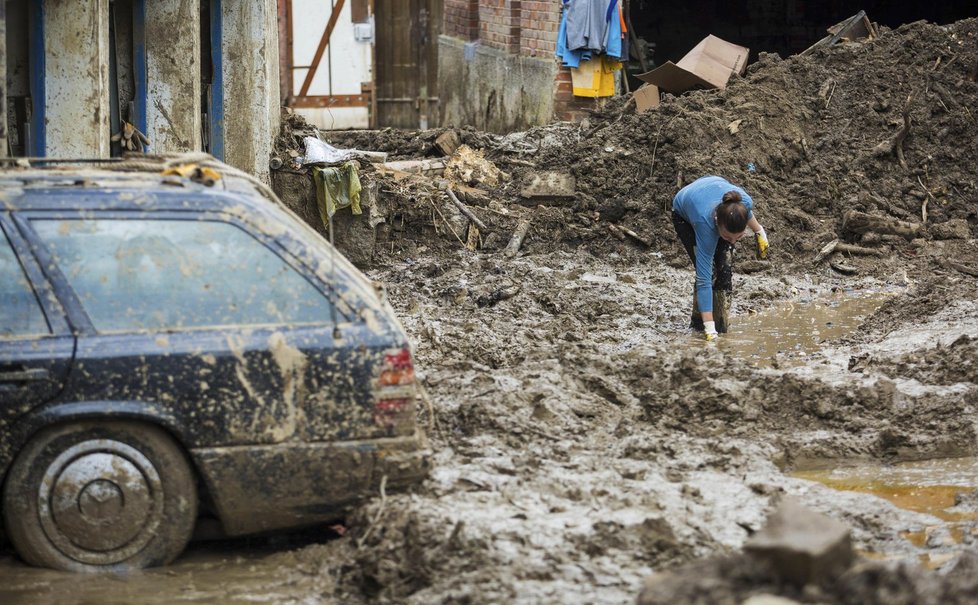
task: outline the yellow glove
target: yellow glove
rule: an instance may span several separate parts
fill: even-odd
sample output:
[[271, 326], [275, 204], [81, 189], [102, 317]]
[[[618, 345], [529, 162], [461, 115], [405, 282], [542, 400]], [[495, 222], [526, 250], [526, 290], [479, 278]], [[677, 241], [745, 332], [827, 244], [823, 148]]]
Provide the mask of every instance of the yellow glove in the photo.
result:
[[704, 324], [704, 337], [707, 342], [712, 342], [717, 338], [718, 334], [716, 330], [714, 321], [705, 321]]
[[762, 227], [759, 232], [755, 233], [756, 253], [757, 259], [762, 260], [766, 259], [769, 246], [769, 243], [766, 235], [766, 231]]

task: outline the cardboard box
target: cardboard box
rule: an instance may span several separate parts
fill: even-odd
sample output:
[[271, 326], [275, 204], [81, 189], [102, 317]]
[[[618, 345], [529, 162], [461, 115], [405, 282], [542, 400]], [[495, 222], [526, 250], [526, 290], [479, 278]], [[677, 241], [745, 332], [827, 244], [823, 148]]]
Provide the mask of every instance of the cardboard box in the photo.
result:
[[725, 41], [710, 34], [690, 51], [676, 64], [669, 62], [637, 77], [675, 95], [694, 88], [725, 88], [730, 76], [736, 73], [742, 75], [745, 71], [749, 49]]
[[636, 113], [643, 113], [659, 105], [660, 103], [660, 96], [658, 87], [652, 84], [644, 84], [633, 93], [636, 104]]

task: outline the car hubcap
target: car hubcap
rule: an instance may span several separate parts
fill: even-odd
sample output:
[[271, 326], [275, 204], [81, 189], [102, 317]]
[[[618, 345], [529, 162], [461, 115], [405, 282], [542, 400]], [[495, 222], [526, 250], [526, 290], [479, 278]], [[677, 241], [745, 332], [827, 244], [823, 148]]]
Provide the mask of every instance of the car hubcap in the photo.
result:
[[61, 453], [46, 470], [39, 491], [39, 515], [46, 534], [62, 553], [80, 562], [92, 564], [111, 564], [123, 561], [141, 550], [154, 535], [163, 515], [163, 491], [159, 474], [151, 462], [137, 450], [121, 442], [105, 439], [84, 441]]

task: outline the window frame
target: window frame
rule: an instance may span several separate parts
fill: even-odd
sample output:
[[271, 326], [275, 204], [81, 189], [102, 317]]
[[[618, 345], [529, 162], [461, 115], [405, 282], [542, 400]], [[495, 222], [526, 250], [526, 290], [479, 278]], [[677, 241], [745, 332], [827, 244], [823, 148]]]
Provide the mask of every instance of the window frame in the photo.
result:
[[[69, 320], [78, 333], [88, 335], [167, 333], [214, 331], [225, 332], [231, 329], [252, 329], [279, 326], [310, 327], [327, 325], [335, 327], [353, 322], [356, 315], [329, 284], [325, 282], [273, 237], [266, 234], [254, 224], [237, 216], [219, 211], [127, 210], [110, 209], [100, 210], [33, 210], [16, 212], [13, 219], [40, 263], [42, 269], [54, 287], [54, 291], [65, 306]], [[129, 220], [211, 222], [235, 226], [272, 253], [303, 278], [335, 308], [335, 324], [331, 321], [326, 324], [244, 324], [136, 329], [101, 331], [96, 328], [73, 288], [41, 238], [31, 225], [33, 220]]]
[[0, 342], [7, 342], [17, 340], [37, 340], [57, 336], [62, 336], [70, 332], [64, 309], [56, 293], [42, 271], [28, 244], [23, 238], [9, 212], [0, 212], [0, 246], [5, 241], [10, 246], [46, 322], [49, 330], [47, 334], [32, 334], [0, 336]]

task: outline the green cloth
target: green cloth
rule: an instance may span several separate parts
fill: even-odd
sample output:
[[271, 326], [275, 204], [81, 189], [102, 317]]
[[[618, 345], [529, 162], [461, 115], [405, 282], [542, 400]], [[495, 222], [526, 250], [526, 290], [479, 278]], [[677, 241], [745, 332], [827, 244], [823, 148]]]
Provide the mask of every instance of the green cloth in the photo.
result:
[[360, 194], [362, 187], [360, 182], [357, 162], [349, 161], [337, 167], [313, 167], [313, 176], [316, 188], [318, 209], [324, 226], [328, 226], [330, 220], [337, 210], [346, 207], [351, 207], [353, 214], [362, 214], [360, 203]]

